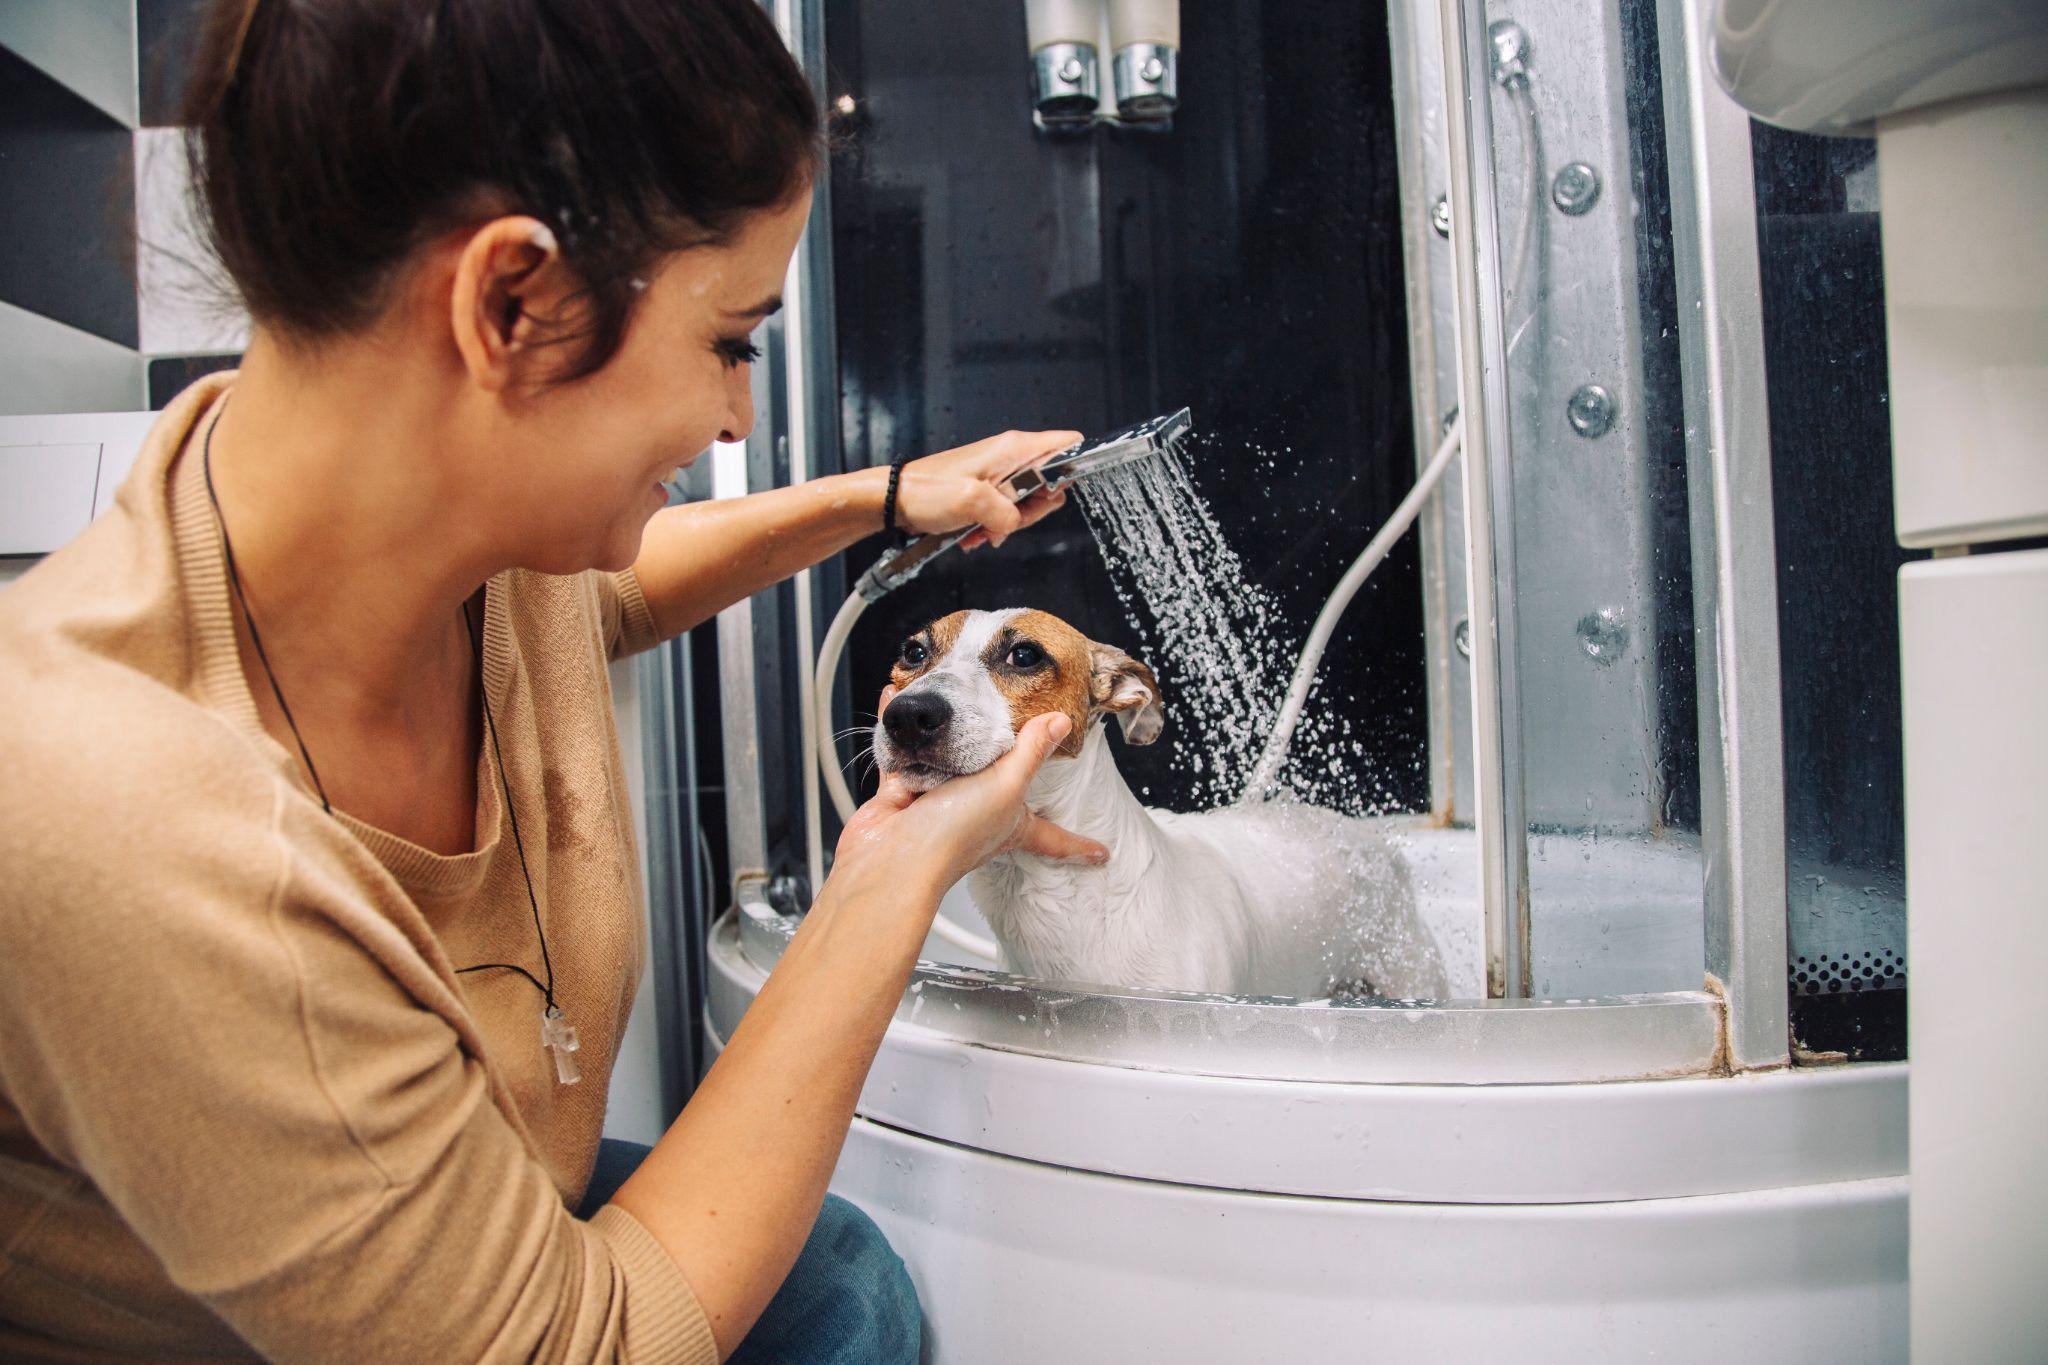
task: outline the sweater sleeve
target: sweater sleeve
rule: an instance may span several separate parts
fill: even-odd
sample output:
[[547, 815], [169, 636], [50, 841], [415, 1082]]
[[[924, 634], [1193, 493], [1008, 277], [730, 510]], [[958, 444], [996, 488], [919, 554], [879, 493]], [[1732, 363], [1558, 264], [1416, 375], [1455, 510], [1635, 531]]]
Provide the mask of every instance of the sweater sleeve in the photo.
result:
[[606, 650], [609, 658], [615, 661], [649, 649], [662, 641], [644, 595], [636, 572], [630, 568], [616, 573], [595, 573]]
[[[709, 1323], [676, 1264], [638, 1223], [614, 1207], [587, 1224], [567, 1211], [555, 1186], [499, 1103], [444, 981], [405, 928], [370, 902], [353, 843], [326, 835], [316, 808], [279, 781], [222, 793], [201, 760], [176, 798], [69, 792], [53, 803], [3, 802], [11, 823], [0, 835], [9, 876], [0, 888], [0, 1088], [43, 1150], [92, 1181], [179, 1288], [206, 1304], [265, 1357], [286, 1361], [375, 1360], [716, 1361]], [[126, 818], [117, 844], [76, 822], [98, 794], [104, 819]]]

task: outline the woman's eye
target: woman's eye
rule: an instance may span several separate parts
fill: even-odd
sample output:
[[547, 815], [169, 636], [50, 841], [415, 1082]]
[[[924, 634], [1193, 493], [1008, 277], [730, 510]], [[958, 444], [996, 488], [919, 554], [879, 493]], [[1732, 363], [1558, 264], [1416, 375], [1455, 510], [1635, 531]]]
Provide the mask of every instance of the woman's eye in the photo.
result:
[[929, 655], [923, 644], [913, 640], [904, 645], [901, 652], [901, 659], [906, 665], [915, 666], [923, 664]]
[[1012, 667], [1023, 669], [1036, 668], [1044, 662], [1046, 657], [1040, 647], [1027, 643], [1020, 643], [1013, 647], [1009, 654], [1008, 661]]
[[715, 343], [715, 349], [724, 363], [731, 369], [758, 360], [763, 352], [748, 337], [736, 338], [722, 338]]

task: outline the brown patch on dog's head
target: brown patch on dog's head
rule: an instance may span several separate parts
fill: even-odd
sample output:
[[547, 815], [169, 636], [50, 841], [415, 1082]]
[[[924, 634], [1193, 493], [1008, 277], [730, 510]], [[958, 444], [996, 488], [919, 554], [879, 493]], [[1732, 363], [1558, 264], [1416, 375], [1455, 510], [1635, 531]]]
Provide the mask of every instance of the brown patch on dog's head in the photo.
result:
[[1057, 752], [1070, 757], [1079, 754], [1093, 707], [1090, 674], [1091, 641], [1060, 619], [1045, 612], [1026, 610], [1005, 621], [984, 652], [984, 661], [996, 686], [1010, 705], [1013, 729], [1019, 729], [1033, 717], [1054, 712], [1067, 714], [1073, 728]]
[[891, 685], [899, 691], [937, 665], [957, 640], [965, 623], [973, 613], [963, 610], [931, 622], [905, 640], [891, 669]]

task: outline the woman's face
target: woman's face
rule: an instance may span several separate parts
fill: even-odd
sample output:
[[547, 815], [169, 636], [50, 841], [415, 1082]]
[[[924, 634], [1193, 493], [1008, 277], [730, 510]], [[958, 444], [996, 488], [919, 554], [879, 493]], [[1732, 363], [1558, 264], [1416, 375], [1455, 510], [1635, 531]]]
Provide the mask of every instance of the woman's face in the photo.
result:
[[646, 523], [667, 501], [659, 482], [695, 460], [715, 441], [740, 441], [754, 425], [750, 377], [754, 330], [779, 304], [790, 260], [809, 213], [809, 190], [789, 205], [755, 214], [727, 243], [677, 252], [649, 272], [640, 303], [617, 354], [594, 374], [569, 384], [533, 387], [502, 395], [507, 411], [497, 433], [510, 448], [493, 452], [525, 567], [556, 573], [625, 568], [636, 560]]

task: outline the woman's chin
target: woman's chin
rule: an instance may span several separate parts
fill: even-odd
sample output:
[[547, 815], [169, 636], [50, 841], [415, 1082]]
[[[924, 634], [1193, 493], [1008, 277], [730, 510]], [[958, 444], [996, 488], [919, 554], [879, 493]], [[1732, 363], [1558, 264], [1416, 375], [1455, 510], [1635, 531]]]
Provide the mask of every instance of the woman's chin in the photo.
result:
[[552, 543], [532, 546], [514, 561], [522, 567], [535, 572], [566, 576], [593, 570], [617, 572], [631, 567], [639, 558], [646, 528], [656, 512], [666, 505], [665, 496], [659, 505], [651, 494], [643, 501], [620, 514], [593, 535], [586, 522], [582, 535], [570, 535], [566, 526]]
[[628, 531], [624, 531], [608, 540], [600, 559], [591, 567], [608, 572], [617, 572], [630, 568], [639, 559], [647, 520], [643, 519]]

